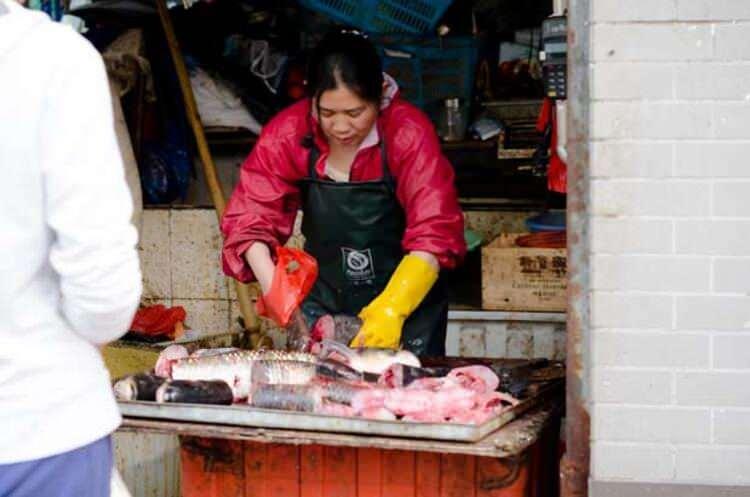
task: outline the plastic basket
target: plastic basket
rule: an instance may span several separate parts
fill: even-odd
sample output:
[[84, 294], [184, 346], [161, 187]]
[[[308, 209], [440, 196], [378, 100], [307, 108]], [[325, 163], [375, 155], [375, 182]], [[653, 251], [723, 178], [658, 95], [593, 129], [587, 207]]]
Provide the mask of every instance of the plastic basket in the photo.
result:
[[434, 120], [438, 117], [444, 99], [457, 97], [468, 103], [471, 99], [478, 56], [478, 41], [472, 37], [446, 37], [441, 40], [435, 37], [426, 38], [404, 37], [383, 37], [375, 42], [383, 62], [383, 69], [398, 82], [402, 97], [419, 107]]
[[526, 219], [525, 223], [530, 232], [551, 232], [566, 231], [566, 210], [550, 210]]
[[312, 10], [320, 12], [343, 24], [350, 25], [371, 33], [412, 33], [419, 34], [433, 30], [445, 11], [453, 1], [451, 0], [299, 0], [300, 4]]

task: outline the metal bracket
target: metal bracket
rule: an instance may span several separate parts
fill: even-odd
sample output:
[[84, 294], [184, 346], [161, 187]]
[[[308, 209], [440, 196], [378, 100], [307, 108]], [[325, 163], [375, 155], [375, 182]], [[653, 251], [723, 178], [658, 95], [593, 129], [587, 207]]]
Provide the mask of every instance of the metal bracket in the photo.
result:
[[511, 485], [517, 480], [523, 466], [528, 461], [529, 451], [527, 450], [520, 454], [513, 456], [502, 458], [501, 457], [500, 462], [509, 469], [508, 474], [502, 477], [489, 478], [480, 482], [480, 488], [487, 491], [505, 488]]

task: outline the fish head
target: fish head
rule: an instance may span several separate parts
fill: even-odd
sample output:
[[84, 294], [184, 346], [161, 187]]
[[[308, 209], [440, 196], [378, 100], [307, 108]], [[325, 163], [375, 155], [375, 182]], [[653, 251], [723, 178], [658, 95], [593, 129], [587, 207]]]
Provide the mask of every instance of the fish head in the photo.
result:
[[320, 351], [319, 358], [322, 360], [329, 359], [349, 365], [351, 365], [353, 360], [357, 354], [354, 349], [351, 349], [345, 345], [332, 340], [324, 339], [320, 343]]
[[126, 401], [135, 400], [137, 396], [137, 389], [135, 381], [132, 377], [130, 377], [117, 381], [113, 387], [113, 389], [116, 399], [119, 400]]

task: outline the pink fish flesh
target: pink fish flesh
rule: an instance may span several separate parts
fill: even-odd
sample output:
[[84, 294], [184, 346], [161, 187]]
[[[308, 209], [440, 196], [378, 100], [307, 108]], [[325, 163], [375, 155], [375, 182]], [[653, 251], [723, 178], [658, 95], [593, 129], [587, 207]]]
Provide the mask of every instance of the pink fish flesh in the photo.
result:
[[384, 386], [391, 388], [404, 387], [409, 385], [415, 381], [425, 378], [435, 378], [444, 376], [449, 372], [449, 368], [422, 368], [406, 365], [399, 362], [388, 367], [379, 377], [378, 383]]
[[384, 407], [385, 399], [388, 391], [386, 389], [378, 388], [374, 388], [372, 389], [358, 392], [353, 395], [351, 402], [352, 407], [354, 408], [356, 412], [363, 412], [369, 409]]
[[496, 390], [500, 383], [499, 377], [488, 367], [480, 365], [455, 368], [449, 372], [448, 377], [454, 379], [463, 386], [479, 393], [491, 392]]
[[359, 317], [342, 314], [336, 315], [325, 315], [320, 317], [316, 322], [310, 332], [311, 347], [311, 351], [315, 353], [315, 347], [324, 340], [330, 340], [347, 345], [352, 341], [359, 331], [363, 322]]
[[166, 378], [172, 377], [171, 376], [172, 365], [177, 361], [188, 357], [189, 355], [187, 348], [181, 345], [170, 345], [161, 351], [157, 359], [154, 369], [154, 373], [159, 376]]
[[440, 412], [428, 410], [407, 415], [402, 418], [402, 421], [409, 422], [434, 423], [440, 423], [445, 422], [445, 418]]
[[374, 407], [372, 408], [368, 408], [360, 412], [359, 414], [362, 418], [374, 420], [385, 421], [396, 421], [397, 419], [396, 415], [384, 407]]
[[333, 402], [324, 401], [321, 406], [316, 412], [318, 414], [341, 417], [354, 417], [355, 413], [354, 409], [350, 406]]
[[430, 409], [434, 398], [433, 392], [418, 390], [393, 389], [387, 391], [384, 400], [384, 406], [390, 411], [397, 415], [404, 415], [413, 414], [426, 411]]

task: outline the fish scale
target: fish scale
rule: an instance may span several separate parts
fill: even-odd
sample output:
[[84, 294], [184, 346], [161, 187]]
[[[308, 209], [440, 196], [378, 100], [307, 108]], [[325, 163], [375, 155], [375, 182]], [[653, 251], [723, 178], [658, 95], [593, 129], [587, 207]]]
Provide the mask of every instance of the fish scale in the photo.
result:
[[270, 360], [261, 359], [254, 361], [252, 369], [252, 380], [254, 384], [262, 383], [269, 384], [307, 384], [316, 376], [316, 364], [311, 362], [304, 361]]
[[178, 361], [172, 366], [172, 380], [224, 380], [232, 389], [235, 400], [240, 400], [248, 397], [252, 380], [252, 369], [254, 362], [261, 360], [268, 361], [293, 361], [309, 363], [313, 363], [318, 360], [313, 355], [300, 352], [272, 351], [257, 351], [241, 350], [224, 354], [185, 358]]

